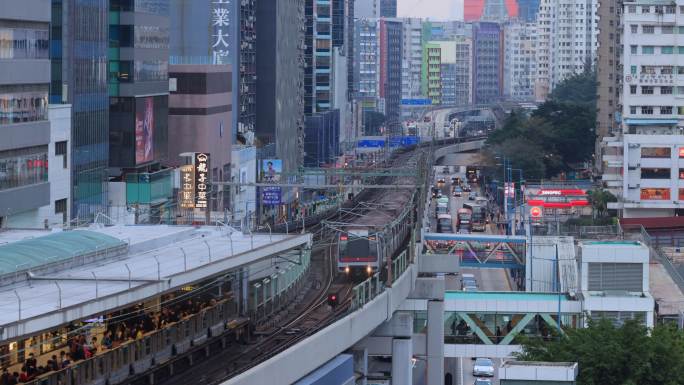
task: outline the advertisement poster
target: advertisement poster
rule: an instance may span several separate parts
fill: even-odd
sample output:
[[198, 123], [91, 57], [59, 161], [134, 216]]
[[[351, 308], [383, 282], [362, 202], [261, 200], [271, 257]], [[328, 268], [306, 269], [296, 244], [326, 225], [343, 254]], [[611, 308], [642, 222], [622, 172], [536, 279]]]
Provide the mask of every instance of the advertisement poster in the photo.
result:
[[262, 201], [264, 205], [280, 205], [282, 200], [282, 191], [281, 187], [262, 187]]
[[278, 159], [264, 159], [262, 162], [262, 171], [261, 175], [263, 183], [269, 183], [280, 182], [281, 178], [282, 170], [282, 160]]
[[144, 98], [136, 99], [136, 120], [135, 125], [136, 149], [136, 164], [140, 164], [152, 161], [154, 160], [153, 142], [154, 132], [154, 101], [153, 97], [148, 97]]

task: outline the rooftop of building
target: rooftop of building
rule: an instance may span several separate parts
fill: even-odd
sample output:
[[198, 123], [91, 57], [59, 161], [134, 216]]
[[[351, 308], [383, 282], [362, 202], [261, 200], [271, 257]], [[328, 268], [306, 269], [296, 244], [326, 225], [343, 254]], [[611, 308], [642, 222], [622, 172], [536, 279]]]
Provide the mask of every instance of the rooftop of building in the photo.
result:
[[65, 231], [60, 233], [35, 232], [24, 230], [3, 232], [0, 238], [7, 243], [2, 254], [14, 259], [22, 258], [21, 254], [13, 255], [13, 250], [37, 250], [37, 255], [48, 256], [46, 248], [55, 244], [55, 251], [76, 247], [73, 242], [83, 239], [94, 239], [91, 250], [101, 239], [125, 247], [117, 253], [95, 255], [95, 259], [70, 258], [52, 270], [20, 270], [19, 279], [0, 282], [0, 340], [5, 340], [42, 331], [89, 316], [105, 312], [226, 273], [272, 256], [288, 254], [310, 242], [310, 234], [244, 234], [225, 227], [151, 226], [117, 226], [94, 226], [86, 230]]
[[510, 367], [556, 367], [573, 368], [579, 364], [572, 362], [554, 362], [532, 361], [518, 361], [510, 360], [508, 361], [502, 361], [501, 367], [507, 368]]

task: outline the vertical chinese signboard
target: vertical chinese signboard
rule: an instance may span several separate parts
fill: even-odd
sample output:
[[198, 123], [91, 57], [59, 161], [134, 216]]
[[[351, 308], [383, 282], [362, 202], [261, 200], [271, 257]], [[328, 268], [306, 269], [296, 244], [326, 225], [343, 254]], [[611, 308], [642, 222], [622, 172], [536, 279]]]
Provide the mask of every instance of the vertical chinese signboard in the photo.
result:
[[233, 64], [233, 58], [235, 51], [235, 47], [233, 43], [235, 32], [235, 14], [234, 3], [239, 0], [212, 0], [211, 15], [212, 35], [211, 46], [213, 59], [215, 64]]
[[181, 208], [188, 209], [193, 209], [195, 206], [195, 169], [193, 165], [185, 165], [180, 168], [181, 181], [180, 186], [180, 204]]
[[210, 169], [210, 157], [208, 153], [195, 153], [194, 165], [195, 173], [195, 208], [207, 209], [208, 205], [208, 195], [210, 187], [209, 171]]

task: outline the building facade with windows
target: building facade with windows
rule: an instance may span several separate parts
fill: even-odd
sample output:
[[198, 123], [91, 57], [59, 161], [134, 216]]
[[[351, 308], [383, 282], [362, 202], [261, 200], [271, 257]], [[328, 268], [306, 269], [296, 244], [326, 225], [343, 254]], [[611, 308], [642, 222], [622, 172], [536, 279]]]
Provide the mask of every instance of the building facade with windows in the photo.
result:
[[407, 99], [420, 98], [422, 94], [421, 89], [421, 71], [423, 55], [422, 28], [422, 19], [416, 18], [405, 18], [403, 21], [403, 31], [402, 42], [403, 46], [402, 59], [402, 98]]
[[684, 53], [684, 46], [680, 46], [680, 37], [684, 32], [684, 2], [663, 2], [637, 2], [625, 4], [623, 11], [623, 48], [622, 131], [615, 136], [604, 138], [604, 145], [617, 151], [603, 155], [604, 164], [616, 171], [604, 171], [603, 180], [614, 184], [619, 201], [610, 205], [611, 208], [621, 209], [624, 217], [660, 217], [680, 215], [684, 204], [684, 91], [684, 66], [678, 66], [678, 60]]
[[[72, 127], [70, 150], [72, 197], [70, 214], [73, 219], [79, 221], [93, 220], [98, 213], [106, 213], [108, 206], [109, 125], [108, 60], [109, 38], [109, 0], [52, 0], [52, 7], [50, 45], [51, 84], [49, 95], [50, 103], [63, 103], [72, 105], [71, 121]], [[119, 0], [129, 3], [133, 0]], [[26, 2], [22, 2], [23, 9]]]
[[49, 30], [52, 16], [50, 3], [42, 0], [26, 0], [21, 7], [7, 2], [0, 4], [0, 228], [46, 228], [68, 226], [71, 212], [71, 106], [67, 104], [49, 105], [50, 73]]
[[476, 104], [487, 104], [496, 102], [501, 99], [503, 92], [503, 69], [504, 45], [503, 32], [500, 24], [489, 22], [481, 22], [473, 25], [473, 82], [472, 86], [473, 102]]
[[504, 96], [508, 99], [519, 101], [530, 101], [534, 100], [534, 86], [537, 72], [536, 57], [537, 35], [537, 27], [536, 23], [532, 23], [510, 22], [504, 26]]

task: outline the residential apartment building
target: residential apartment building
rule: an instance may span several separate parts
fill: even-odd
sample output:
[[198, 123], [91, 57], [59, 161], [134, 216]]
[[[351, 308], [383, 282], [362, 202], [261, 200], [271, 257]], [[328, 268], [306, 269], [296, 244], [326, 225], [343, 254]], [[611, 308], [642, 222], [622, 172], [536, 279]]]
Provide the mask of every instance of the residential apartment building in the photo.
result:
[[[109, 34], [109, 0], [52, 0], [52, 7], [50, 43], [51, 72], [50, 103], [67, 103], [72, 105], [71, 121], [72, 127], [70, 150], [72, 198], [70, 216], [79, 221], [93, 220], [98, 213], [106, 213], [108, 205], [109, 121], [108, 64]], [[22, 7], [12, 7], [26, 9], [28, 2], [22, 1]], [[132, 1], [119, 0], [125, 4]], [[41, 4], [48, 3], [44, 0], [39, 0]]]
[[[621, 71], [622, 49], [622, 0], [598, 0], [598, 42], [596, 72], [597, 76], [597, 89], [596, 112], [597, 116], [596, 127], [597, 138], [596, 143], [596, 157], [595, 168], [600, 172], [604, 170], [606, 166], [603, 162], [601, 154], [610, 154], [615, 155], [615, 150], [601, 145], [603, 138], [612, 135], [617, 131], [621, 131], [621, 107], [622, 75]], [[607, 170], [614, 174], [617, 170]]]
[[472, 59], [471, 54], [471, 40], [461, 36], [453, 40], [431, 41], [425, 45], [425, 53], [423, 67], [426, 78], [424, 82], [428, 97], [432, 99], [433, 104], [450, 105], [467, 105], [472, 102], [470, 90], [472, 80], [470, 68]]
[[422, 34], [422, 19], [416, 18], [405, 18], [403, 21], [403, 31], [402, 42], [403, 46], [402, 53], [402, 98], [407, 99], [420, 98], [422, 94], [421, 89], [421, 72], [423, 55]]
[[538, 35], [537, 61], [538, 71], [535, 87], [535, 98], [540, 101], [545, 100], [547, 96], [560, 82], [571, 76], [592, 68], [596, 58], [598, 26], [597, 7], [597, 0], [541, 0], [539, 11], [537, 15]]
[[387, 119], [387, 125], [389, 130], [395, 130], [400, 129], [401, 121], [402, 74], [402, 54], [403, 46], [402, 42], [403, 28], [402, 22], [397, 19], [385, 19], [383, 18], [378, 20], [379, 40], [379, 51], [380, 55], [379, 60], [379, 96], [384, 107], [384, 113]]
[[523, 101], [530, 101], [534, 100], [534, 88], [537, 71], [536, 57], [537, 37], [537, 27], [535, 23], [511, 22], [504, 25], [504, 97], [507, 99]]
[[361, 108], [376, 110], [378, 106], [379, 91], [378, 87], [379, 83], [379, 42], [378, 25], [376, 19], [355, 19], [354, 36], [354, 71], [355, 97], [358, 101]]
[[473, 82], [472, 86], [473, 100], [474, 104], [487, 104], [496, 102], [501, 99], [503, 92], [503, 32], [500, 24], [488, 22], [481, 22], [473, 25]]
[[606, 148], [616, 150], [603, 156], [604, 164], [611, 170], [604, 170], [603, 179], [618, 194], [619, 202], [608, 205], [612, 208], [620, 209], [624, 217], [661, 217], [681, 215], [684, 211], [680, 208], [684, 199], [684, 138], [682, 131], [684, 125], [684, 76], [684, 66], [678, 66], [679, 56], [684, 55], [684, 47], [680, 46], [680, 34], [684, 32], [684, 2], [648, 1], [640, 1], [623, 4], [623, 47], [622, 130], [621, 134], [603, 139]]
[[68, 226], [71, 210], [71, 118], [71, 106], [67, 104], [56, 104], [49, 107], [50, 72], [49, 31], [51, 20], [51, 3], [44, 0], [26, 0], [21, 7], [5, 2], [0, 4], [0, 228], [44, 228]]

